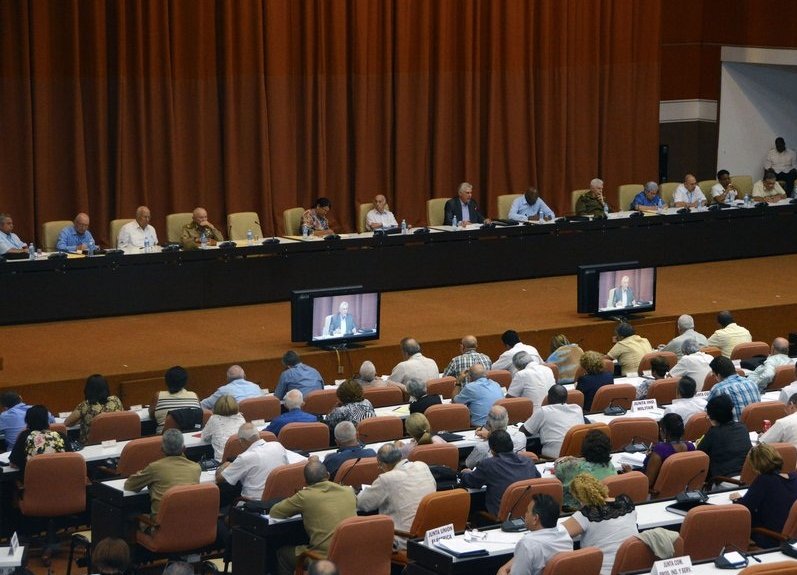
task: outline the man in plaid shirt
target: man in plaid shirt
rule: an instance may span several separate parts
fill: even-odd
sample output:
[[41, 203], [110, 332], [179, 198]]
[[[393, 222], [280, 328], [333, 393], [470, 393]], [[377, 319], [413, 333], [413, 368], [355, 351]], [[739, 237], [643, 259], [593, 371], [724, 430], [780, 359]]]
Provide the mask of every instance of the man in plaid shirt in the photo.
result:
[[488, 356], [477, 351], [478, 344], [476, 337], [472, 335], [467, 335], [461, 340], [460, 347], [462, 354], [453, 358], [443, 373], [443, 377], [450, 376], [457, 378], [457, 381], [466, 383], [469, 381], [467, 371], [472, 366], [478, 363], [482, 365], [487, 370], [492, 369], [492, 361]]
[[728, 357], [720, 356], [713, 359], [709, 365], [719, 381], [711, 390], [708, 397], [708, 401], [722, 394], [728, 395], [733, 404], [735, 422], [740, 420], [742, 411], [746, 405], [761, 401], [759, 389], [756, 384], [737, 374], [733, 363]]

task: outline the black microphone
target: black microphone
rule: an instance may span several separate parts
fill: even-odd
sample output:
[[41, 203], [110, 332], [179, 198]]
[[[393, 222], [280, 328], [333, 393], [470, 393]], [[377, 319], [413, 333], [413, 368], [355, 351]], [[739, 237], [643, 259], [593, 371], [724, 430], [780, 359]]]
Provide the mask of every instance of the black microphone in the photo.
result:
[[[722, 569], [739, 569], [748, 565], [750, 556], [758, 562], [763, 562], [757, 557], [749, 555], [745, 552], [741, 551], [737, 546], [731, 543], [723, 546], [720, 552], [714, 561], [715, 567]], [[728, 547], [731, 547], [739, 553], [743, 559], [743, 561], [739, 561], [733, 562], [724, 555]]]
[[623, 450], [628, 453], [637, 453], [644, 452], [648, 451], [649, 447], [638, 436], [633, 436], [631, 442], [624, 447]]
[[343, 485], [344, 480], [345, 480], [354, 468], [360, 461], [363, 457], [357, 457], [355, 461], [343, 475], [343, 476], [339, 478], [336, 482], [339, 484]]
[[685, 485], [684, 491], [676, 495], [676, 501], [679, 503], [702, 503], [707, 500], [707, 496], [700, 490], [690, 490], [689, 486], [693, 480], [694, 480], [702, 474], [705, 473], [705, 469], [701, 469], [689, 479]]
[[[615, 398], [613, 398], [610, 401], [608, 406], [604, 410], [604, 415], [612, 416], [623, 415], [626, 413], [626, 410], [621, 406], [615, 404]], [[617, 400], [622, 398], [616, 398]]]
[[506, 520], [502, 523], [501, 530], [505, 532], [516, 532], [523, 531], [526, 527], [525, 522], [523, 518], [517, 518], [513, 519], [512, 515], [518, 505], [524, 498], [527, 492], [531, 489], [531, 485], [527, 485], [526, 487], [511, 507]]
[[756, 556], [751, 554], [746, 551], [744, 551], [732, 543], [728, 543], [726, 547], [729, 546], [731, 547], [738, 552], [744, 557], [746, 558], [750, 558], [754, 559], [757, 563], [762, 563], [762, 560]]

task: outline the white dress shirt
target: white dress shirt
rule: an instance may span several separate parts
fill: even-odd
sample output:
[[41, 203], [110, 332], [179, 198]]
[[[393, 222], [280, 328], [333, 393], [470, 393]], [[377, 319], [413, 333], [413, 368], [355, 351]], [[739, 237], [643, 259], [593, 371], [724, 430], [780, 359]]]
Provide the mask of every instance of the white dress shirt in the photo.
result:
[[684, 184], [680, 184], [676, 189], [673, 196], [674, 203], [683, 202], [691, 204], [701, 199], [706, 203], [706, 198], [700, 187], [696, 185], [692, 192], [688, 191]]
[[122, 226], [119, 232], [117, 240], [117, 247], [120, 249], [143, 248], [145, 243], [145, 239], [149, 239], [151, 247], [158, 243], [156, 231], [152, 225], [148, 225], [142, 229], [138, 222], [134, 220]]
[[531, 399], [534, 405], [535, 410], [539, 408], [547, 395], [549, 388], [556, 384], [552, 371], [549, 367], [533, 363], [529, 363], [523, 370], [520, 370], [515, 374], [507, 391], [507, 396], [518, 397], [525, 397]]
[[539, 437], [542, 445], [542, 456], [552, 458], [558, 458], [564, 437], [568, 430], [575, 425], [583, 424], [584, 420], [582, 408], [575, 404], [553, 404], [542, 406], [535, 409], [532, 415], [523, 425], [528, 432], [535, 436]]
[[764, 166], [766, 170], [770, 169], [777, 173], [786, 173], [797, 167], [797, 152], [792, 149], [785, 149], [784, 152], [778, 152], [776, 148], [771, 148], [767, 154]]
[[389, 228], [398, 226], [397, 220], [391, 211], [387, 210], [380, 212], [374, 208], [369, 211], [366, 215], [366, 219], [367, 229], [373, 229], [370, 224], [377, 223], [381, 224], [381, 229]]
[[687, 374], [695, 380], [697, 391], [701, 391], [707, 374], [711, 372], [709, 365], [713, 358], [711, 355], [701, 351], [692, 354], [683, 356], [670, 371], [670, 377], [679, 378]]
[[519, 342], [511, 348], [503, 352], [492, 365], [492, 369], [499, 369], [508, 370], [514, 376], [517, 370], [512, 361], [513, 356], [523, 350], [532, 356], [532, 361], [539, 364], [544, 362], [543, 361], [537, 349], [533, 346]]
[[[477, 436], [475, 438], [476, 443], [471, 452], [466, 459], [464, 466], [471, 469], [475, 467], [484, 459], [491, 456], [488, 441]], [[512, 439], [513, 445], [513, 451], [518, 452], [526, 449], [527, 441], [526, 435], [521, 432], [514, 425], [510, 425], [505, 429]]]
[[261, 499], [267, 478], [271, 471], [280, 466], [288, 464], [287, 452], [279, 442], [267, 442], [263, 439], [259, 439], [240, 455], [225, 469], [221, 473], [227, 483], [234, 485], [240, 481], [242, 485], [242, 496], [256, 501]]
[[775, 421], [770, 429], [759, 437], [759, 442], [768, 443], [789, 443], [797, 445], [797, 413], [793, 413]]
[[702, 397], [693, 397], [691, 398], [678, 398], [674, 400], [672, 404], [665, 407], [665, 414], [670, 413], [675, 413], [681, 416], [682, 419], [685, 425], [690, 417], [696, 413], [704, 412], [708, 401]]
[[797, 381], [795, 381], [780, 390], [779, 399], [782, 403], [787, 404], [789, 400], [792, 395], [797, 393]]

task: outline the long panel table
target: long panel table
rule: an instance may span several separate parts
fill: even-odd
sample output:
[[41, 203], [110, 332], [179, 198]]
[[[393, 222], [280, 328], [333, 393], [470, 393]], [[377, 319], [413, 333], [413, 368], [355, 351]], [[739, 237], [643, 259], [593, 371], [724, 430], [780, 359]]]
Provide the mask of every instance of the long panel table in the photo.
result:
[[479, 228], [424, 234], [396, 235], [350, 234], [339, 240], [282, 241], [278, 243], [231, 248], [53, 260], [0, 262], [0, 324], [9, 324], [287, 301], [292, 290], [360, 284], [371, 290], [386, 291], [575, 274], [578, 265], [615, 261], [637, 260], [645, 266], [676, 265], [718, 260], [795, 253], [793, 239], [797, 234], [797, 205], [785, 204], [763, 208], [733, 209], [678, 214], [672, 209], [665, 215], [629, 218], [627, 213], [614, 214], [607, 220], [550, 223], [537, 225]]

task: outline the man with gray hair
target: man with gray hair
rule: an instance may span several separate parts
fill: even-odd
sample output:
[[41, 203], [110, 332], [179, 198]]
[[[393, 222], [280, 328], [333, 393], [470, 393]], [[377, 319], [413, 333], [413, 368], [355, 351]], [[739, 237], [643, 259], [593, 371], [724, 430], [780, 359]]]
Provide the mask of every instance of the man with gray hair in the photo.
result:
[[633, 199], [630, 206], [630, 210], [644, 212], [656, 212], [660, 209], [668, 207], [659, 194], [659, 187], [656, 182], [650, 181], [645, 184], [643, 191], [639, 192]]
[[676, 364], [670, 371], [670, 376], [674, 378], [679, 378], [683, 376], [688, 376], [695, 380], [697, 391], [701, 391], [707, 375], [711, 372], [710, 363], [714, 357], [702, 351], [695, 339], [687, 339], [682, 343], [681, 350], [681, 357]]
[[380, 378], [377, 377], [377, 371], [373, 362], [369, 360], [364, 360], [359, 369], [357, 376], [353, 379], [359, 383], [363, 389], [378, 387], [383, 387], [388, 384]]
[[150, 247], [157, 245], [158, 241], [157, 234], [154, 228], [150, 223], [151, 217], [151, 212], [147, 206], [139, 206], [136, 210], [135, 215], [135, 219], [127, 223], [120, 228], [117, 238], [117, 248], [125, 250], [136, 250], [143, 249], [148, 243]]
[[590, 183], [590, 189], [577, 199], [575, 211], [578, 216], [592, 216], [595, 218], [604, 218], [606, 214], [604, 210], [610, 208], [604, 198], [603, 193], [604, 182], [598, 178], [593, 178]]
[[556, 383], [553, 373], [550, 367], [535, 362], [531, 354], [521, 351], [513, 356], [513, 364], [518, 368], [507, 391], [507, 397], [525, 397], [531, 400], [535, 409], [541, 406], [549, 388]]
[[310, 423], [318, 421], [318, 416], [305, 412], [301, 409], [304, 404], [303, 395], [298, 389], [292, 389], [286, 393], [283, 399], [283, 404], [286, 411], [270, 422], [266, 430], [278, 435], [281, 429], [289, 423]]
[[471, 452], [468, 456], [465, 462], [465, 466], [469, 468], [473, 468], [484, 459], [490, 456], [490, 452], [488, 442], [489, 437], [492, 432], [499, 430], [507, 431], [511, 438], [513, 443], [514, 451], [517, 452], [526, 449], [527, 437], [514, 426], [509, 426], [509, 419], [507, 409], [500, 405], [493, 405], [488, 413], [487, 420], [484, 426], [477, 428], [475, 434], [478, 439]]
[[403, 360], [395, 366], [390, 375], [389, 380], [401, 384], [407, 385], [408, 380], [412, 378], [416, 378], [422, 381], [438, 378], [440, 374], [437, 363], [433, 359], [425, 357], [421, 352], [421, 347], [417, 340], [410, 337], [406, 337], [401, 340], [400, 344]]
[[485, 376], [486, 370], [482, 364], [476, 363], [469, 368], [467, 373], [470, 381], [466, 386], [461, 380], [455, 386], [452, 402], [466, 405], [470, 412], [472, 426], [478, 426], [484, 425], [487, 419], [487, 415], [496, 400], [503, 398], [503, 391], [499, 384]]
[[227, 371], [226, 376], [227, 384], [220, 387], [210, 396], [202, 400], [200, 404], [203, 408], [212, 409], [219, 398], [224, 395], [230, 395], [239, 403], [245, 399], [263, 396], [263, 392], [258, 385], [245, 379], [245, 373], [242, 367], [238, 365], [232, 365]]
[[149, 464], [143, 469], [128, 477], [124, 484], [125, 490], [138, 492], [147, 486], [150, 496], [152, 516], [157, 516], [161, 500], [166, 491], [173, 486], [187, 484], [199, 484], [201, 470], [198, 463], [188, 460], [183, 453], [184, 442], [182, 433], [176, 429], [167, 429], [162, 436], [162, 450], [165, 456]]
[[472, 223], [477, 224], [490, 223], [490, 220], [485, 218], [479, 211], [476, 201], [472, 199], [473, 193], [473, 186], [467, 182], [463, 182], [459, 185], [457, 193], [458, 197], [450, 199], [444, 204], [444, 225], [451, 226], [455, 217], [458, 225], [464, 227]]
[[[377, 463], [382, 472], [370, 487], [365, 488], [357, 495], [357, 510], [366, 512], [376, 510], [381, 514], [390, 516], [393, 520], [395, 529], [401, 531], [409, 531], [421, 499], [428, 494], [436, 491], [436, 482], [427, 464], [421, 461], [409, 461], [402, 458], [400, 449], [390, 442], [381, 446], [377, 453]], [[394, 536], [394, 549], [406, 549], [406, 538]]]
[[683, 314], [677, 319], [677, 329], [679, 335], [672, 339], [662, 350], [676, 354], [677, 358], [681, 359], [683, 356], [682, 346], [685, 341], [691, 339], [696, 341], [697, 345], [701, 348], [707, 346], [707, 338], [702, 334], [694, 330], [694, 320], [691, 315]]
[[14, 227], [13, 220], [10, 214], [4, 213], [0, 213], [0, 255], [8, 253], [14, 254], [15, 253], [19, 254], [26, 253], [28, 249], [28, 245], [21, 240], [13, 231]]
[[182, 561], [175, 561], [168, 564], [164, 570], [162, 575], [194, 575], [194, 570], [192, 565], [186, 562]]
[[324, 382], [322, 377], [316, 369], [302, 362], [299, 354], [292, 350], [290, 350], [283, 355], [282, 362], [286, 369], [280, 375], [274, 394], [278, 399], [282, 400], [287, 392], [293, 389], [297, 389], [301, 392], [303, 396], [307, 396], [310, 392], [324, 389]]
[[416, 399], [409, 404], [410, 414], [415, 413], [424, 413], [426, 409], [432, 405], [438, 405], [443, 402], [439, 394], [428, 394], [427, 385], [424, 381], [416, 378], [412, 378], [408, 380], [406, 388], [410, 397]]
[[233, 462], [223, 462], [217, 469], [215, 474], [216, 482], [220, 484], [225, 483], [232, 485], [241, 483], [241, 495], [245, 498], [258, 501], [262, 496], [268, 475], [277, 467], [288, 464], [287, 452], [281, 444], [275, 441], [268, 442], [261, 438], [258, 430], [250, 421], [240, 426], [237, 438], [243, 449], [242, 453], [236, 457]]
[[346, 461], [350, 459], [358, 459], [366, 457], [374, 457], [376, 454], [373, 449], [367, 448], [358, 440], [356, 426], [351, 421], [342, 421], [335, 426], [334, 431], [334, 436], [338, 449], [336, 452], [328, 454], [324, 459], [323, 463], [327, 470], [331, 479], [334, 480], [337, 472], [341, 465]]
[[763, 363], [747, 376], [749, 381], [757, 385], [762, 393], [773, 380], [778, 366], [789, 364], [791, 361], [788, 355], [789, 349], [789, 342], [784, 338], [778, 337], [773, 340], [770, 354]]

